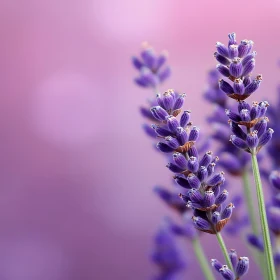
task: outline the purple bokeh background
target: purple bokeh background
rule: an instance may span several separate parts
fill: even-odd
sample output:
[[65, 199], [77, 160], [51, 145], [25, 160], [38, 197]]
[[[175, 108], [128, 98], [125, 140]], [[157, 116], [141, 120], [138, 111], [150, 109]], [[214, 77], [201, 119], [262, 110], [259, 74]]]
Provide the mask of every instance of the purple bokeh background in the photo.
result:
[[[280, 57], [280, 42], [278, 32], [280, 21], [280, 0], [254, 1], [235, 0], [231, 4], [221, 0], [182, 1], [146, 0], [139, 1], [117, 0], [24, 0], [2, 0], [0, 5], [1, 37], [0, 53], [1, 67], [0, 83], [1, 87], [0, 117], [1, 133], [0, 160], [1, 168], [0, 225], [0, 280], [68, 280], [147, 279], [155, 273], [155, 268], [149, 262], [152, 238], [163, 215], [167, 215], [170, 211], [152, 194], [152, 187], [156, 184], [169, 184], [170, 176], [160, 155], [154, 152], [150, 142], [141, 129], [142, 120], [138, 108], [153, 93], [136, 87], [131, 80], [136, 74], [130, 63], [130, 55], [138, 53], [142, 41], [147, 41], [159, 51], [166, 48], [170, 54], [169, 62], [173, 70], [172, 78], [165, 84], [166, 88], [174, 88], [186, 92], [188, 108], [192, 110], [192, 117], [196, 124], [208, 131], [203, 112], [210, 112], [211, 106], [203, 100], [202, 95], [206, 82], [206, 72], [215, 65], [213, 54], [216, 40], [226, 41], [228, 32], [236, 31], [238, 39], [252, 39], [258, 52], [256, 72], [262, 72], [264, 79], [257, 98], [274, 99], [280, 78], [276, 62]], [[221, 256], [216, 242], [207, 237], [202, 240], [207, 248], [208, 258]], [[202, 279], [197, 265], [193, 262], [189, 277]], [[229, 247], [235, 247], [238, 240], [228, 239]], [[188, 249], [189, 259], [193, 259], [189, 245], [181, 244]], [[252, 269], [250, 276], [255, 276]]]

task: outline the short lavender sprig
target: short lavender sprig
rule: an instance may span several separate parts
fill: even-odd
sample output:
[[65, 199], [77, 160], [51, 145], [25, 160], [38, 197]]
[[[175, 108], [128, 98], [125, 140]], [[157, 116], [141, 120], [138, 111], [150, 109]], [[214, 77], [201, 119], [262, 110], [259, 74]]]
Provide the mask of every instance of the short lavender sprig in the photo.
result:
[[268, 102], [253, 102], [252, 107], [245, 100], [254, 92], [258, 89], [262, 80], [262, 76], [258, 74], [253, 81], [249, 75], [254, 70], [256, 52], [251, 52], [253, 45], [253, 41], [244, 40], [237, 44], [235, 33], [230, 33], [229, 38], [228, 47], [220, 43], [216, 43], [217, 51], [214, 55], [220, 64], [217, 67], [221, 74], [228, 78], [234, 84], [226, 82], [222, 78], [219, 82], [220, 89], [229, 97], [234, 99], [239, 102], [238, 108], [238, 112], [234, 112], [230, 110], [225, 110], [230, 122], [230, 126], [233, 134], [230, 139], [233, 145], [251, 154], [252, 166], [255, 181], [259, 207], [259, 211], [264, 241], [264, 246], [267, 263], [268, 276], [270, 280], [275, 280], [276, 276], [271, 245], [266, 212], [263, 193], [257, 158], [256, 155], [264, 145], [265, 145], [271, 140], [273, 132], [271, 128], [267, 128], [267, 121], [265, 114], [268, 106]]

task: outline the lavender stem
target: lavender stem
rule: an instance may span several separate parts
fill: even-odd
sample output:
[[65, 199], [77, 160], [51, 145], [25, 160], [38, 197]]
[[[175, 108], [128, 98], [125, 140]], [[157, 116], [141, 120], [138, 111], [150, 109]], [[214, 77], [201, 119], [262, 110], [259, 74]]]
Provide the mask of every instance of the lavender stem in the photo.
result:
[[230, 270], [234, 271], [233, 266], [232, 268], [232, 264], [229, 257], [227, 248], [226, 247], [225, 243], [222, 236], [220, 232], [217, 232], [216, 235], [217, 239], [223, 254], [228, 267]]

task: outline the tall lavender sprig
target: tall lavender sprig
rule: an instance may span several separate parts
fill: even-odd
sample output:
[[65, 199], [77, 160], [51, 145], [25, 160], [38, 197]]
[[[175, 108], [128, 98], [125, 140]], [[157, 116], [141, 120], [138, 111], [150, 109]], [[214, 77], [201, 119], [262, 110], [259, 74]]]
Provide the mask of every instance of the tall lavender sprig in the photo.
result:
[[220, 89], [229, 97], [238, 101], [238, 113], [231, 110], [225, 110], [230, 122], [233, 134], [230, 139], [233, 145], [251, 154], [252, 166], [256, 186], [256, 190], [258, 199], [259, 211], [264, 242], [264, 251], [266, 256], [268, 276], [270, 280], [276, 280], [276, 274], [274, 264], [268, 225], [263, 192], [258, 163], [256, 156], [260, 149], [271, 140], [273, 131], [271, 128], [267, 128], [267, 120], [265, 116], [268, 104], [267, 102], [253, 102], [252, 107], [245, 100], [258, 89], [262, 80], [262, 75], [257, 75], [255, 79], [251, 80], [250, 75], [254, 68], [256, 52], [252, 52], [253, 41], [244, 40], [237, 44], [235, 32], [229, 35], [228, 47], [221, 43], [216, 43], [217, 51], [214, 55], [218, 62], [220, 63], [217, 68], [223, 76], [227, 77], [230, 82], [226, 82], [222, 78], [219, 82]]

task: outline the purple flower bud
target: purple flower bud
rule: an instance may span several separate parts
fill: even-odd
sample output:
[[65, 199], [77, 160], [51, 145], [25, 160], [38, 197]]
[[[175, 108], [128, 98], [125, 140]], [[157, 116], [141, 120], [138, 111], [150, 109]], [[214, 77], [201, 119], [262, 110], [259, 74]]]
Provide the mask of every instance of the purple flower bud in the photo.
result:
[[161, 121], [164, 121], [168, 115], [168, 113], [160, 106], [155, 106], [150, 109], [152, 114], [153, 114], [154, 118], [155, 118]]
[[215, 196], [213, 191], [209, 190], [210, 191], [205, 191], [203, 202], [203, 206], [206, 207], [210, 207], [214, 204], [215, 200]]
[[236, 267], [236, 274], [237, 278], [238, 278], [245, 275], [248, 272], [249, 268], [249, 258], [245, 257], [240, 257]]
[[250, 113], [251, 112], [246, 109], [242, 109], [244, 110], [241, 110], [240, 115], [242, 121], [250, 122], [251, 120]]
[[208, 176], [209, 177], [214, 173], [215, 167], [216, 164], [214, 163], [210, 163], [207, 168]]
[[252, 149], [257, 147], [258, 145], [259, 140], [258, 137], [258, 130], [257, 132], [256, 130], [252, 132], [247, 135], [247, 139], [246, 140], [248, 147]]
[[234, 206], [231, 202], [223, 211], [221, 215], [222, 220], [223, 219], [227, 219], [231, 217], [233, 210]]
[[215, 204], [219, 205], [226, 201], [227, 198], [229, 194], [227, 190], [223, 190], [223, 192], [218, 195], [215, 201]]
[[208, 175], [207, 168], [204, 166], [200, 166], [197, 176], [201, 183], [202, 182], [203, 182], [207, 179]]
[[162, 70], [161, 69], [158, 73], [158, 77], [160, 82], [164, 82], [165, 80], [171, 76], [171, 68], [168, 66]]
[[195, 174], [191, 173], [190, 173], [187, 178], [187, 180], [189, 184], [191, 187], [192, 188], [197, 189], [199, 188], [201, 183]]
[[163, 108], [168, 111], [172, 109], [174, 105], [175, 100], [174, 99], [173, 95], [171, 95], [169, 91], [165, 91], [163, 95], [161, 99], [162, 99]]
[[267, 109], [269, 105], [270, 104], [266, 101], [263, 101], [259, 103], [260, 112], [259, 113], [259, 117], [261, 117], [265, 116]]
[[157, 137], [157, 133], [147, 124], [143, 124], [143, 126], [142, 126], [146, 134], [151, 137], [155, 138]]
[[261, 239], [253, 234], [248, 234], [247, 236], [247, 240], [249, 244], [261, 251], [265, 250], [264, 249], [264, 247], [262, 239]]
[[189, 135], [189, 141], [196, 141], [198, 139], [199, 135], [199, 128], [195, 126], [194, 126], [190, 132]]
[[240, 101], [238, 105], [238, 109], [239, 113], [244, 109], [247, 109], [249, 112], [251, 109], [251, 108], [250, 104], [245, 101]]
[[218, 273], [222, 267], [222, 264], [216, 259], [211, 259], [211, 264], [213, 268], [214, 266], [214, 268]]
[[233, 59], [234, 58], [238, 56], [238, 45], [230, 45], [228, 49], [229, 49], [229, 57]]
[[155, 68], [155, 67], [157, 63], [157, 61], [155, 53], [153, 49], [152, 48], [148, 48], [142, 51], [141, 56], [143, 60], [143, 61], [147, 67], [151, 69]]
[[185, 144], [187, 142], [188, 138], [188, 137], [187, 133], [185, 129], [181, 127], [177, 127], [176, 136], [178, 141], [181, 146]]
[[212, 215], [212, 219], [211, 219], [213, 224], [216, 225], [220, 220], [221, 219], [220, 214], [220, 213], [216, 211], [215, 212], [214, 211]]
[[216, 67], [216, 68], [223, 76], [228, 77], [230, 76], [229, 68], [228, 67], [221, 64], [218, 64]]
[[221, 275], [222, 275], [225, 280], [233, 280], [235, 279], [234, 274], [227, 266], [228, 265], [223, 265], [223, 266], [219, 271]]
[[260, 85], [262, 80], [262, 76], [260, 75], [258, 76], [257, 77], [257, 78], [250, 83], [252, 84], [250, 84], [245, 87], [245, 91], [244, 93], [248, 95], [253, 93], [254, 92], [258, 89]]
[[154, 131], [160, 136], [165, 137], [170, 135], [170, 131], [167, 129], [161, 126], [154, 124], [151, 126]]
[[242, 40], [239, 46], [238, 47], [238, 57], [242, 58], [248, 53], [250, 44], [248, 40]]
[[198, 158], [199, 157], [198, 152], [195, 146], [192, 146], [188, 151], [189, 158], [190, 157], [194, 157]]
[[232, 249], [231, 248], [229, 255], [231, 262], [232, 265], [234, 270], [235, 270], [237, 265], [238, 259], [236, 250]]
[[196, 203], [202, 205], [203, 201], [203, 197], [199, 190], [197, 189], [191, 189], [188, 193], [189, 199], [190, 199], [192, 203]]
[[184, 128], [186, 128], [187, 125], [190, 119], [190, 111], [186, 110], [186, 112], [185, 110], [181, 116], [180, 121], [180, 126]]
[[147, 86], [149, 86], [156, 87], [159, 83], [159, 79], [150, 69], [146, 67], [142, 67], [141, 71], [140, 72], [140, 77], [141, 77], [143, 82], [147, 84]]
[[216, 43], [217, 52], [221, 55], [225, 57], [228, 57], [229, 55], [228, 48], [223, 44], [219, 42]]
[[180, 193], [179, 196], [179, 197], [183, 202], [183, 203], [187, 204], [189, 202], [189, 198], [188, 195], [185, 195]]
[[245, 87], [242, 80], [238, 78], [239, 79], [235, 79], [233, 86], [234, 92], [240, 95], [242, 95], [244, 93], [245, 89]]
[[225, 112], [229, 119], [233, 121], [233, 122], [237, 122], [241, 121], [241, 119], [239, 115], [235, 113], [228, 109], [225, 109]]
[[191, 189], [191, 187], [187, 179], [184, 175], [176, 175], [174, 178], [177, 184], [184, 188]]
[[254, 102], [252, 108], [251, 106], [250, 115], [250, 119], [253, 120], [257, 118], [259, 118], [260, 112], [260, 107], [257, 102]]
[[135, 68], [139, 70], [145, 65], [136, 57], [134, 55], [132, 58], [132, 62]]
[[237, 44], [236, 38], [236, 34], [233, 32], [231, 33], [229, 33], [228, 36], [229, 39], [228, 46], [235, 44]]
[[243, 83], [245, 87], [251, 83], [252, 81], [250, 76], [246, 76], [243, 80]]
[[241, 59], [237, 57], [233, 59], [229, 69], [230, 73], [233, 77], [238, 78], [241, 76], [243, 69], [242, 62], [241, 64]]
[[269, 179], [272, 185], [273, 186], [277, 189], [280, 190], [280, 173], [278, 171], [275, 171], [271, 172], [271, 173], [269, 177]]
[[222, 55], [217, 52], [216, 53], [215, 51], [214, 56], [218, 62], [222, 64], [227, 66], [231, 64], [229, 63], [231, 63], [229, 59]]
[[181, 168], [181, 169], [186, 170], [187, 168], [188, 163], [184, 155], [180, 153], [174, 153], [173, 155], [173, 159], [176, 165]]
[[165, 138], [166, 144], [174, 150], [178, 148], [180, 145], [177, 139], [172, 137], [173, 136], [168, 136], [166, 137]]
[[209, 152], [206, 152], [202, 158], [199, 163], [200, 166], [204, 166], [206, 167], [211, 163], [212, 159], [212, 151], [207, 151]]
[[199, 167], [199, 163], [196, 157], [190, 157], [188, 161], [187, 169], [191, 172], [193, 173], [197, 172]]
[[223, 80], [224, 79], [220, 79], [219, 82], [219, 86], [221, 90], [227, 94], [232, 94], [234, 91], [231, 85]]
[[270, 128], [259, 138], [258, 150], [259, 149], [263, 146], [267, 144], [272, 138], [272, 134], [274, 133], [274, 130]]
[[166, 166], [169, 170], [175, 173], [180, 173], [184, 171], [184, 169], [182, 169], [178, 166], [172, 163], [168, 163]]
[[240, 149], [246, 149], [248, 148], [247, 143], [243, 140], [239, 138], [235, 135], [231, 135], [230, 137], [230, 141], [231, 141], [233, 145]]
[[198, 216], [198, 217], [193, 216], [193, 222], [195, 226], [198, 230], [203, 230], [201, 231], [207, 230], [211, 230], [211, 226], [209, 222], [206, 220]]
[[171, 132], [176, 133], [178, 127], [180, 126], [178, 120], [173, 116], [168, 116], [166, 119], [167, 125], [170, 131], [173, 131]]
[[168, 55], [166, 51], [164, 51], [158, 56], [156, 69], [158, 69], [166, 62]]
[[145, 77], [141, 76], [134, 79], [134, 80], [136, 84], [142, 87], [148, 87], [149, 85], [149, 81], [147, 81], [147, 79]]
[[250, 74], [254, 69], [255, 65], [255, 59], [252, 59], [248, 61], [243, 67], [243, 69], [242, 76], [246, 76]]
[[162, 152], [167, 153], [175, 151], [165, 143], [161, 142], [160, 142], [158, 143], [157, 143], [156, 147]]
[[207, 181], [207, 185], [209, 186], [213, 186], [211, 187], [222, 184], [225, 181], [224, 172], [221, 171], [220, 173], [216, 174], [211, 178]]
[[173, 109], [174, 110], [181, 109], [184, 103], [184, 100], [186, 96], [186, 94], [180, 94], [180, 95], [175, 102]]
[[254, 59], [257, 54], [257, 52], [255, 51], [251, 53], [246, 55], [242, 61], [243, 66], [247, 64], [250, 60]]
[[246, 140], [247, 136], [247, 135], [243, 130], [238, 124], [234, 122], [230, 122], [229, 124], [230, 124], [231, 131], [239, 138], [244, 139], [242, 140]]

